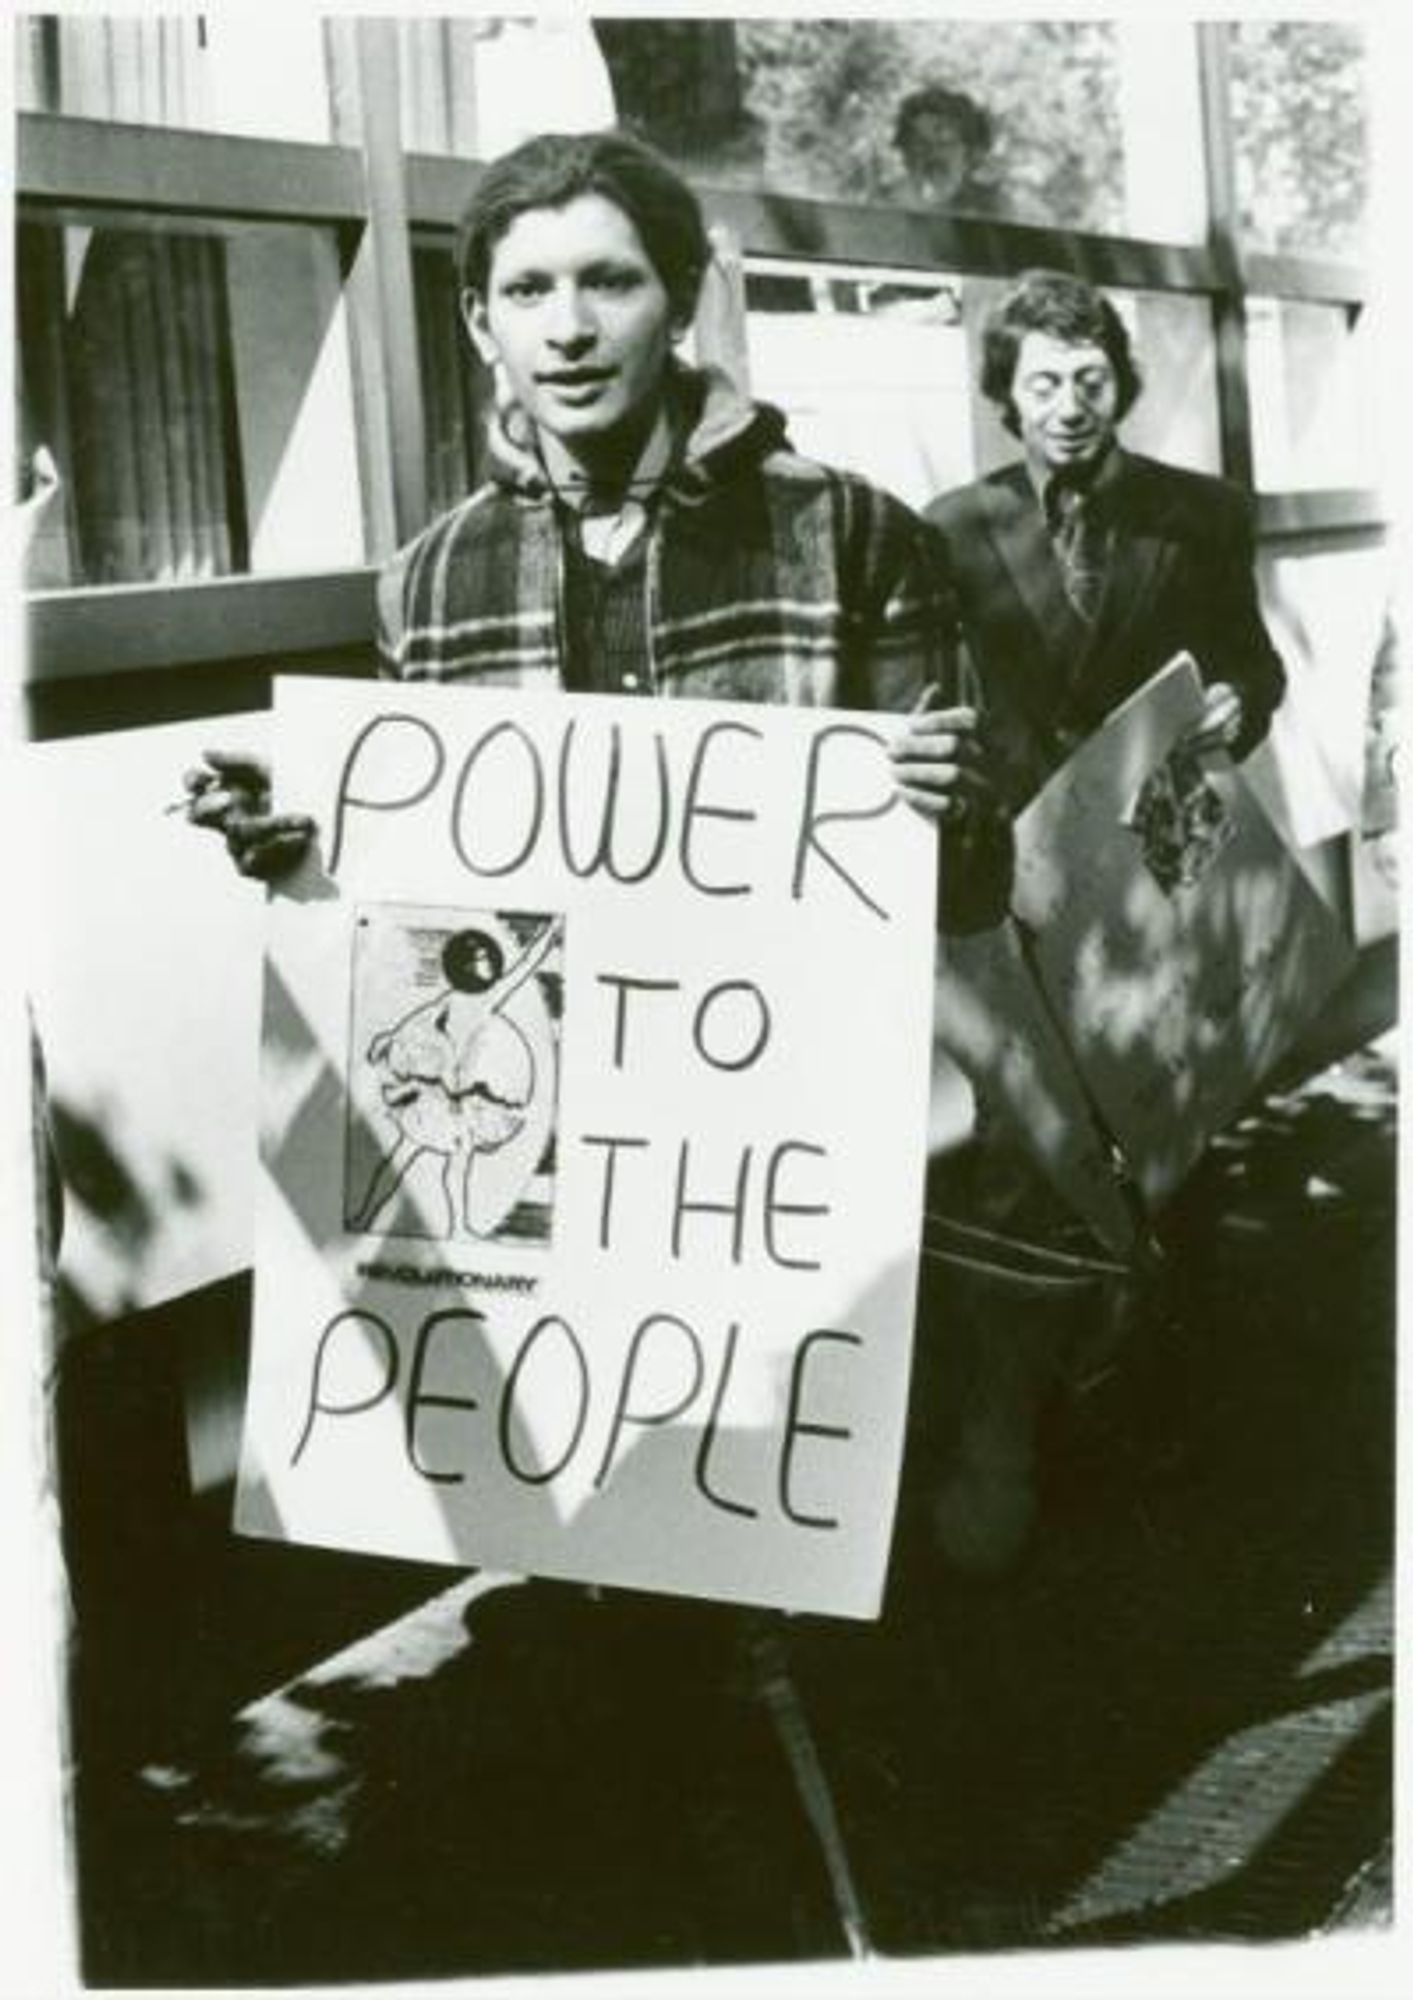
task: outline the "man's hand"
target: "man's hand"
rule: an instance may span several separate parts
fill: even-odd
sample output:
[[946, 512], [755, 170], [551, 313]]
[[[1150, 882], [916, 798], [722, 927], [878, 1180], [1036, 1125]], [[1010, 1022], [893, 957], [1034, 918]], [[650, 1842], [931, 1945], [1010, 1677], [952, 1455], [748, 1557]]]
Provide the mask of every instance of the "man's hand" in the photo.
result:
[[188, 818], [193, 824], [221, 833], [238, 871], [247, 876], [269, 882], [289, 872], [300, 860], [317, 832], [314, 820], [306, 814], [272, 814], [269, 768], [262, 759], [246, 754], [211, 750], [203, 752], [203, 764], [184, 774]]
[[1187, 748], [1199, 753], [1231, 748], [1240, 735], [1244, 718], [1241, 696], [1235, 687], [1225, 682], [1215, 682], [1205, 687], [1202, 715], [1184, 740]]
[[943, 708], [935, 705], [940, 698], [936, 689], [929, 686], [908, 719], [905, 731], [897, 737], [889, 750], [900, 795], [928, 817], [943, 824], [976, 823], [1003, 815], [1003, 808], [990, 772], [990, 762], [977, 712], [969, 707]]

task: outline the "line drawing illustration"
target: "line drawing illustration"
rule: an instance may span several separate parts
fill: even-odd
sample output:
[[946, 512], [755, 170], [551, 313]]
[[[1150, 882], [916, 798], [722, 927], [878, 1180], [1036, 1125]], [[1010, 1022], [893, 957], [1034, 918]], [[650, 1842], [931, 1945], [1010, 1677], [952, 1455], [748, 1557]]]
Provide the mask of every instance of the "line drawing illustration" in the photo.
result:
[[557, 962], [565, 932], [559, 914], [456, 912], [380, 906], [360, 912], [356, 933], [348, 1100], [351, 1110], [345, 1181], [345, 1225], [353, 1233], [546, 1242], [549, 1232], [558, 1057], [560, 983]]

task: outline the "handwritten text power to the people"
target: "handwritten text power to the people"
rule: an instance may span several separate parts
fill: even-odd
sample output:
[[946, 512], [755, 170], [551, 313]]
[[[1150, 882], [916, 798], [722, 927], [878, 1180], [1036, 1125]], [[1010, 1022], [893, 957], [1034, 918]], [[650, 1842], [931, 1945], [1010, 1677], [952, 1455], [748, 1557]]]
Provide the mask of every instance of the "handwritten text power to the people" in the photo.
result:
[[[902, 718], [733, 703], [303, 682], [277, 688], [275, 768], [282, 796], [315, 814], [321, 847], [299, 893], [271, 901], [266, 1045], [267, 1133], [241, 1525], [244, 1531], [852, 1616], [877, 1615], [904, 1436], [923, 1174], [937, 881], [935, 829], [899, 800], [888, 746]], [[499, 987], [469, 987], [444, 942], [487, 935], [505, 957]], [[521, 1120], [543, 1132], [494, 1223], [482, 1221]], [[373, 1224], [360, 1194], [390, 1157], [406, 1172]], [[545, 939], [530, 975], [512, 988], [505, 976]]]

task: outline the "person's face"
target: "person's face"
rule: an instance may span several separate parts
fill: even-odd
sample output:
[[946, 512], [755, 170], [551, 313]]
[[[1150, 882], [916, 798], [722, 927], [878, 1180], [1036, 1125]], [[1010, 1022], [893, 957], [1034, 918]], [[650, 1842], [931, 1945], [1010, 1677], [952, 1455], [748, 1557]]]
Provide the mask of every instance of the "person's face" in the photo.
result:
[[501, 963], [492, 944], [487, 939], [471, 934], [459, 934], [448, 941], [443, 954], [443, 970], [450, 985], [458, 991], [471, 994], [484, 992], [495, 984], [500, 975]]
[[972, 164], [972, 152], [956, 120], [942, 113], [928, 112], [915, 119], [909, 128], [904, 154], [908, 174], [919, 197], [930, 202], [946, 202], [966, 179]]
[[1024, 334], [1018, 352], [1011, 394], [1019, 421], [1021, 439], [1030, 461], [1052, 471], [1090, 467], [1099, 460], [1114, 439], [1118, 418], [1118, 384], [1113, 365], [1105, 351], [1093, 343], [1069, 343], [1037, 330]]
[[484, 298], [469, 293], [464, 303], [469, 330], [483, 360], [503, 368], [510, 390], [537, 428], [555, 437], [572, 455], [593, 457], [618, 440], [649, 428], [661, 399], [673, 336], [679, 331], [664, 284], [648, 256], [634, 222], [614, 203], [598, 193], [585, 193], [561, 207], [531, 209], [518, 216], [494, 248]]

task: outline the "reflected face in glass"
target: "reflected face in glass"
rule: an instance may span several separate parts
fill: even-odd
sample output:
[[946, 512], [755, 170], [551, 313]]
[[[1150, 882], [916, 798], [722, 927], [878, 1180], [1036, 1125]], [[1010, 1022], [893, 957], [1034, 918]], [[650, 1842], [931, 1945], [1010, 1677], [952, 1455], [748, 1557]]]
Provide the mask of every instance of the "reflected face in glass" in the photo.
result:
[[574, 456], [596, 457], [629, 437], [646, 434], [660, 404], [676, 323], [666, 290], [631, 219], [614, 203], [598, 193], [585, 193], [561, 207], [532, 209], [518, 216], [494, 248], [484, 298], [469, 294], [465, 303], [468, 328], [483, 359], [502, 368], [511, 391], [537, 429], [552, 435]]
[[1033, 464], [1051, 471], [1089, 468], [1101, 459], [1114, 439], [1118, 418], [1119, 389], [1113, 365], [1103, 349], [1092, 343], [1069, 343], [1042, 332], [1029, 331], [1021, 339], [1011, 393], [1026, 454]]
[[903, 156], [913, 190], [919, 199], [931, 203], [944, 203], [954, 197], [967, 179], [973, 164], [973, 151], [956, 120], [935, 112], [928, 112], [915, 118], [909, 128]]

